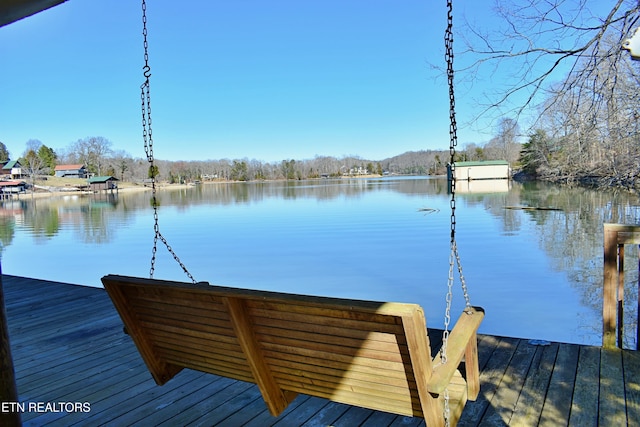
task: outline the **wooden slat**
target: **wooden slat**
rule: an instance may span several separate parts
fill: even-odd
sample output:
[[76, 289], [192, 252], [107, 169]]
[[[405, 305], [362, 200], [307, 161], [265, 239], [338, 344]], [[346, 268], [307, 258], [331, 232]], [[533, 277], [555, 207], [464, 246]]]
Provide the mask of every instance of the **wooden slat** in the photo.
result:
[[188, 317], [193, 323], [204, 323], [208, 325], [220, 325], [224, 327], [230, 327], [229, 318], [226, 311], [218, 311], [215, 306], [202, 307], [182, 306], [169, 303], [161, 303], [139, 299], [129, 298], [130, 304], [135, 307], [138, 313], [146, 313], [157, 316], [160, 312], [167, 318], [183, 318]]
[[372, 394], [367, 394], [364, 389], [337, 388], [327, 387], [320, 383], [314, 383], [302, 384], [297, 381], [288, 382], [283, 380], [283, 386], [297, 392], [327, 399], [333, 401], [362, 407], [375, 410], [379, 410], [409, 416], [422, 416], [420, 408], [420, 403], [417, 396], [413, 399], [409, 396], [393, 395], [389, 398]]
[[360, 365], [354, 365], [346, 364], [338, 365], [335, 361], [321, 365], [315, 364], [310, 364], [308, 358], [292, 356], [286, 358], [268, 358], [268, 362], [274, 372], [281, 372], [296, 373], [300, 376], [304, 376], [310, 378], [339, 377], [347, 380], [351, 379], [395, 386], [415, 388], [415, 384], [410, 366], [397, 364], [397, 369], [391, 370], [388, 369], [384, 370], [378, 367], [372, 368]]
[[138, 313], [138, 322], [147, 329], [158, 328], [167, 332], [173, 332], [177, 335], [186, 334], [207, 339], [210, 339], [219, 337], [221, 342], [228, 342], [232, 343], [237, 342], [235, 335], [230, 332], [231, 324], [226, 325], [220, 324], [213, 324], [209, 325], [198, 322], [193, 322], [189, 317], [185, 318], [179, 318], [168, 316], [158, 316], [158, 313], [151, 315], [144, 313]]
[[319, 352], [312, 349], [307, 349], [299, 347], [293, 348], [287, 346], [267, 343], [262, 343], [266, 355], [277, 358], [282, 357], [286, 357], [290, 355], [311, 358], [316, 358], [323, 361], [330, 366], [335, 362], [339, 366], [340, 363], [348, 365], [361, 366], [372, 368], [387, 369], [394, 370], [399, 366], [403, 366], [403, 362], [394, 362], [377, 359], [373, 359], [356, 355], [347, 355], [335, 352]]
[[180, 327], [168, 324], [160, 319], [140, 320], [140, 324], [152, 335], [159, 337], [163, 336], [172, 339], [179, 339], [183, 338], [187, 341], [191, 340], [201, 342], [207, 342], [212, 345], [221, 346], [225, 348], [235, 348], [237, 352], [241, 352], [236, 336], [230, 336], [225, 333], [216, 334], [217, 328], [188, 329], [188, 323]]
[[262, 342], [279, 342], [286, 340], [308, 343], [320, 343], [328, 345], [344, 347], [360, 350], [367, 350], [394, 353], [408, 352], [406, 345], [398, 345], [394, 335], [386, 334], [382, 340], [380, 334], [355, 338], [322, 333], [316, 333], [312, 331], [303, 331], [296, 329], [270, 328], [257, 326], [253, 329]]
[[[363, 320], [357, 321], [343, 319], [327, 316], [309, 315], [305, 316], [281, 312], [253, 310], [251, 312], [255, 328], [265, 335], [286, 336], [296, 335], [301, 337], [305, 335], [312, 336], [321, 336], [325, 340], [334, 338], [346, 342], [350, 339], [353, 343], [368, 342], [374, 342], [389, 343], [395, 346], [407, 342], [403, 337], [403, 332], [401, 327], [393, 324], [385, 326], [375, 322]], [[382, 319], [378, 315], [375, 319]], [[385, 315], [384, 319], [391, 317]]]
[[233, 378], [251, 382], [255, 382], [251, 372], [248, 368], [244, 359], [220, 356], [220, 353], [204, 354], [199, 354], [197, 349], [170, 347], [163, 343], [159, 342], [157, 344], [158, 354], [168, 362], [179, 366], [211, 373], [215, 373], [219, 375], [225, 375], [225, 373]]
[[391, 345], [386, 345], [384, 349], [377, 348], [366, 341], [361, 348], [348, 346], [343, 346], [332, 344], [327, 344], [320, 342], [302, 341], [291, 338], [277, 337], [265, 335], [260, 335], [261, 343], [266, 347], [273, 348], [273, 346], [278, 346], [284, 351], [290, 350], [292, 352], [299, 350], [308, 350], [312, 353], [323, 354], [334, 354], [352, 357], [358, 356], [364, 358], [382, 361], [401, 363], [404, 361], [402, 353], [399, 351], [397, 346], [395, 346], [396, 351], [391, 351], [394, 347]]
[[[330, 395], [337, 392], [350, 393], [364, 396], [369, 399], [392, 400], [398, 400], [402, 401], [406, 400], [412, 396], [411, 389], [407, 387], [396, 387], [389, 385], [368, 382], [329, 376], [309, 378], [294, 375], [289, 372], [279, 372], [275, 371], [274, 375], [282, 386], [287, 389], [301, 390], [306, 389], [324, 390], [323, 394]], [[419, 404], [416, 394], [416, 402]]]
[[254, 317], [254, 327], [257, 332], [266, 334], [279, 335], [286, 334], [290, 331], [296, 331], [325, 336], [352, 338], [360, 340], [366, 340], [386, 342], [406, 345], [406, 340], [402, 333], [402, 329], [398, 327], [390, 329], [385, 332], [363, 329], [361, 323], [359, 328], [355, 329], [346, 325], [339, 327], [328, 326], [322, 322], [299, 322], [292, 318], [285, 320], [281, 320], [272, 318], [258, 318]]
[[334, 316], [335, 310], [323, 314], [314, 308], [307, 314], [297, 312], [303, 310], [298, 305], [298, 310], [291, 312], [283, 310], [266, 310], [255, 308], [250, 310], [252, 316], [259, 324], [262, 319], [276, 319], [285, 320], [292, 323], [310, 324], [313, 325], [319, 322], [325, 327], [342, 328], [364, 331], [375, 331], [385, 333], [394, 333], [399, 330], [396, 322], [399, 317], [385, 316], [365, 316], [360, 313], [360, 320]]
[[259, 309], [271, 311], [314, 316], [331, 317], [338, 319], [365, 321], [372, 321], [376, 323], [397, 323], [396, 319], [404, 315], [410, 314], [420, 306], [415, 304], [365, 301], [284, 294], [268, 293], [269, 297], [268, 301], [263, 297], [246, 297], [250, 309]]

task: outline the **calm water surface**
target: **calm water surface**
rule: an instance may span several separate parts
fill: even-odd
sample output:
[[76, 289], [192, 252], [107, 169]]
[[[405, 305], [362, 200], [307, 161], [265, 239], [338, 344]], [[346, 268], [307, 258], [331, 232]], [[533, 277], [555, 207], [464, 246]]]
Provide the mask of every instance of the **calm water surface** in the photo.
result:
[[[450, 210], [445, 179], [385, 178], [373, 179], [257, 183], [209, 184], [160, 192], [160, 230], [197, 280], [230, 286], [352, 298], [420, 303], [425, 309], [429, 326], [442, 328], [449, 263]], [[464, 274], [473, 304], [485, 307], [487, 315], [480, 332], [501, 335], [590, 344], [601, 343], [602, 229], [603, 222], [640, 223], [639, 198], [624, 192], [603, 191], [538, 184], [474, 182], [460, 184], [457, 200], [457, 233]], [[148, 277], [154, 228], [148, 192], [105, 196], [77, 196], [33, 201], [27, 197], [0, 205], [0, 241], [2, 245], [3, 273], [100, 287], [100, 276], [110, 273]], [[627, 346], [634, 346], [638, 288], [637, 249], [628, 250], [627, 297]], [[163, 247], [159, 247], [154, 278], [189, 280]], [[455, 311], [460, 311], [464, 301], [456, 282]], [[508, 209], [515, 206], [550, 207], [558, 210]]]

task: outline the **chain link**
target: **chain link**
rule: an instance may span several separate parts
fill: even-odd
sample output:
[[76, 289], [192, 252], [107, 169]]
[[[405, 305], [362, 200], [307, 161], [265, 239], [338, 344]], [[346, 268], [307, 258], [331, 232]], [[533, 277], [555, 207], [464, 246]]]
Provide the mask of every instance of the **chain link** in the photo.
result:
[[154, 161], [151, 108], [150, 84], [151, 70], [149, 63], [147, 31], [146, 1], [142, 0], [142, 14], [144, 46], [144, 60], [143, 73], [145, 80], [141, 86], [141, 96], [142, 128], [145, 154], [149, 163], [149, 176], [151, 180], [152, 192], [151, 202], [152, 201], [154, 224], [154, 235], [152, 252], [149, 278], [153, 278], [155, 269], [158, 239], [164, 244], [168, 251], [193, 283], [197, 282], [179, 258], [160, 231], [159, 223], [156, 178], [157, 173]]

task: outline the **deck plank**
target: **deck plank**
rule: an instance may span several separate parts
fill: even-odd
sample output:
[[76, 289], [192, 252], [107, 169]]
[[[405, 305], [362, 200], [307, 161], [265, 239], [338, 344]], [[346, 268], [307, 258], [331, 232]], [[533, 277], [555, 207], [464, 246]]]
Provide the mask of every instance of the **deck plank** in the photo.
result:
[[622, 426], [627, 424], [626, 413], [624, 382], [624, 377], [614, 374], [618, 372], [622, 372], [622, 352], [617, 349], [602, 349], [600, 353], [601, 357], [600, 370], [600, 393], [598, 417], [600, 425]]
[[[183, 371], [163, 387], [156, 386], [130, 338], [123, 333], [121, 321], [103, 289], [4, 275], [3, 281], [16, 379], [21, 402], [90, 402], [90, 413], [28, 412], [21, 415], [25, 426], [143, 425], [298, 426], [424, 426], [424, 420], [348, 406], [301, 395], [277, 418], [270, 415], [255, 385], [190, 370]], [[467, 403], [459, 425], [464, 426], [490, 425], [626, 425], [640, 427], [640, 356], [637, 351], [603, 350], [598, 347], [553, 343], [547, 346], [532, 346], [527, 340], [479, 334], [478, 348], [481, 388], [479, 399]], [[439, 347], [441, 331], [429, 329], [433, 352]]]
[[[229, 384], [225, 381], [218, 381], [223, 387], [211, 384], [200, 389], [194, 395], [186, 396], [181, 400], [175, 400], [171, 402], [171, 407], [165, 411], [152, 413], [143, 417], [136, 423], [127, 425], [145, 427], [150, 425], [161, 426], [180, 426], [187, 425], [200, 415], [206, 416], [201, 423], [205, 425], [218, 425], [221, 421], [239, 411], [249, 403], [260, 396], [260, 392], [253, 384], [230, 380]], [[196, 411], [181, 411], [185, 407], [196, 407]]]
[[[483, 359], [478, 360], [481, 365], [480, 381], [481, 387], [481, 392], [478, 398], [475, 402], [468, 402], [463, 412], [463, 416], [459, 421], [458, 426], [477, 426], [484, 417], [487, 412], [491, 413], [494, 410], [492, 401], [497, 392], [498, 388], [518, 345], [519, 340], [512, 338], [504, 338], [490, 337], [481, 341], [481, 343], [487, 342], [492, 344], [492, 351], [483, 364]], [[482, 348], [479, 353], [482, 357]]]
[[301, 425], [301, 427], [322, 427], [334, 425], [335, 421], [348, 411], [349, 406], [344, 404], [332, 402], [327, 404], [310, 419], [308, 421]]
[[255, 427], [270, 426], [281, 419], [285, 418], [291, 413], [296, 411], [298, 407], [311, 398], [310, 396], [304, 395], [299, 395], [276, 419], [269, 412], [264, 404], [262, 410], [261, 410], [242, 425], [249, 427]]
[[491, 401], [492, 404], [483, 418], [490, 425], [508, 425], [511, 419], [530, 367], [536, 353], [536, 347], [528, 344], [526, 340], [520, 340], [507, 368], [504, 373], [497, 388], [494, 396]]
[[552, 426], [567, 425], [569, 418], [577, 368], [579, 350], [579, 346], [570, 344], [559, 343], [558, 352], [551, 377], [549, 387], [540, 418], [539, 426]]
[[352, 406], [347, 409], [334, 423], [335, 426], [358, 426], [363, 425], [366, 421], [371, 415], [373, 412], [364, 408], [356, 407]]
[[626, 351], [623, 354], [625, 393], [627, 408], [628, 427], [640, 427], [640, 352]]
[[545, 400], [558, 350], [558, 343], [551, 344], [537, 348], [535, 355], [531, 364], [530, 371], [527, 375], [513, 415], [509, 423], [514, 426], [530, 426], [537, 425]]
[[574, 427], [592, 427], [598, 425], [598, 402], [599, 394], [594, 392], [600, 386], [594, 381], [600, 377], [600, 349], [595, 347], [580, 347], [578, 366], [569, 422], [569, 426]]

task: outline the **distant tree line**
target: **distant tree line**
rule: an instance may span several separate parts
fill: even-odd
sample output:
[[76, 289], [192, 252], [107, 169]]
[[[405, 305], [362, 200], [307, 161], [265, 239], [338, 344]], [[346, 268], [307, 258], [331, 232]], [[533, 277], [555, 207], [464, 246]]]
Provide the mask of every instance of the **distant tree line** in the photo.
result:
[[[457, 152], [455, 161], [508, 160], [514, 170], [523, 172], [532, 178], [560, 182], [587, 182], [601, 185], [635, 187], [640, 183], [640, 125], [638, 121], [640, 72], [630, 64], [624, 63], [618, 67], [616, 86], [610, 87], [596, 72], [588, 84], [593, 98], [608, 98], [596, 109], [590, 103], [582, 107], [576, 107], [575, 103], [584, 102], [584, 84], [577, 89], [573, 99], [566, 92], [549, 94], [550, 99], [544, 104], [535, 128], [523, 136], [516, 119], [500, 118], [494, 136], [487, 143], [469, 143]], [[355, 156], [342, 157], [320, 156], [303, 160], [287, 159], [277, 162], [266, 162], [249, 158], [187, 161], [155, 160], [155, 171], [150, 171], [147, 159], [135, 158], [123, 150], [113, 150], [111, 141], [104, 137], [86, 137], [71, 144], [66, 148], [57, 152], [36, 139], [28, 140], [20, 162], [30, 176], [53, 174], [56, 164], [84, 164], [93, 175], [111, 175], [123, 181], [140, 182], [154, 175], [160, 182], [183, 183], [198, 180], [217, 180], [244, 181], [285, 179], [289, 180], [369, 174], [443, 175], [450, 160], [449, 150], [430, 150], [412, 151], [382, 160], [370, 160]], [[0, 161], [9, 161], [9, 153], [5, 145], [0, 141]]]
[[[412, 175], [441, 175], [446, 173], [446, 166], [449, 160], [449, 150], [430, 150], [412, 151], [382, 160], [370, 160], [355, 156], [347, 156], [339, 158], [330, 156], [318, 156], [305, 160], [287, 159], [277, 162], [266, 162], [254, 159], [232, 159], [180, 161], [155, 160], [155, 171], [150, 171], [148, 162], [141, 158], [135, 158], [123, 150], [113, 150], [111, 141], [104, 137], [86, 137], [71, 144], [65, 149], [55, 151], [38, 140], [34, 139], [27, 141], [25, 150], [19, 161], [30, 176], [45, 175], [53, 175], [55, 166], [61, 164], [83, 164], [91, 174], [113, 176], [123, 181], [143, 181], [153, 175], [160, 181], [172, 183], [183, 183], [198, 180], [222, 180], [237, 181], [276, 180], [281, 179], [294, 180], [351, 176], [395, 174]], [[495, 141], [491, 141], [485, 145], [470, 144], [467, 148], [458, 153], [456, 160], [479, 160], [504, 158], [505, 148], [511, 146], [505, 142], [503, 137], [496, 137]], [[0, 142], [0, 160], [9, 160], [9, 155], [5, 145]]]

